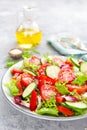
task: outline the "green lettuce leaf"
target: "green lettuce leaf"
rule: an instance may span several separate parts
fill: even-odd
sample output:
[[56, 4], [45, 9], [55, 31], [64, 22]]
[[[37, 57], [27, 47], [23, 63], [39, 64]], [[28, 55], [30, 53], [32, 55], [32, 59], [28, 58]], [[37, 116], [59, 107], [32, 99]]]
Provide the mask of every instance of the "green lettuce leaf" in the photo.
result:
[[10, 92], [12, 96], [16, 96], [19, 92], [18, 87], [17, 89], [16, 82], [18, 81], [14, 80], [10, 80], [12, 81], [5, 83], [5, 85], [8, 89], [9, 87]]
[[84, 74], [80, 75], [78, 75], [76, 79], [71, 83], [74, 84], [75, 84], [80, 86], [85, 84], [87, 80], [87, 76]]
[[50, 100], [42, 101], [42, 103], [41, 107], [44, 108], [56, 108], [56, 101], [54, 96], [52, 96]]
[[67, 95], [65, 94], [69, 94], [68, 88], [66, 87], [66, 83], [60, 84], [62, 83], [56, 82], [55, 87], [56, 85], [57, 90], [62, 94]]

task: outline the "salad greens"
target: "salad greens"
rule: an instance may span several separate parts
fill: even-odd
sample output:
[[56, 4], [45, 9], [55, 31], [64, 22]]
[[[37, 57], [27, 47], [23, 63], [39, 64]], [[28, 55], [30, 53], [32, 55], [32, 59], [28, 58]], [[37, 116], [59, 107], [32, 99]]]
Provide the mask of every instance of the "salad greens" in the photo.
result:
[[62, 94], [66, 95], [70, 93], [68, 90], [67, 86], [66, 88], [66, 83], [60, 84], [62, 83], [56, 82], [55, 87], [56, 85], [57, 90]]
[[58, 110], [55, 108], [44, 108], [46, 107], [42, 108], [38, 110], [36, 110], [36, 113], [41, 115], [45, 115], [58, 116]]
[[[38, 114], [45, 115], [58, 116], [56, 117], [65, 116], [75, 116], [80, 115], [85, 113], [87, 109], [87, 97], [83, 98], [83, 94], [85, 95], [87, 92], [87, 77], [86, 73], [82, 73], [85, 71], [87, 72], [87, 65], [83, 60], [81, 65], [79, 62], [80, 61], [72, 59], [72, 56], [70, 59], [72, 60], [67, 60], [70, 58], [64, 59], [60, 58], [56, 56], [51, 57], [48, 53], [41, 57], [41, 58], [36, 56], [32, 56], [33, 52], [38, 54], [38, 52], [34, 50], [32, 51], [25, 50], [22, 56], [23, 60], [22, 64], [20, 68], [14, 68], [14, 65], [11, 69], [11, 78], [9, 82], [5, 83], [5, 85], [9, 90], [11, 94], [13, 97], [15, 103], [18, 104], [24, 102], [25, 106], [29, 106], [28, 107], [29, 110]], [[16, 62], [13, 62], [11, 58], [8, 61], [7, 67], [14, 64]], [[78, 69], [76, 69], [76, 70], [73, 68], [77, 67]], [[80, 65], [79, 69], [78, 67], [77, 65]], [[82, 65], [84, 62], [84, 68], [83, 65]]]
[[41, 108], [45, 108], [43, 107], [48, 108], [56, 108], [56, 101], [54, 96], [52, 96], [52, 98], [50, 100], [42, 101]]
[[76, 79], [71, 83], [74, 84], [75, 84], [80, 86], [85, 84], [87, 80], [87, 75], [83, 74], [81, 75], [77, 75]]
[[19, 91], [16, 85], [17, 81], [18, 80], [12, 80], [9, 82], [5, 83], [5, 85], [8, 89], [9, 88], [11, 95], [14, 96], [18, 95]]
[[41, 107], [37, 110], [36, 109], [36, 113], [44, 115], [42, 114], [45, 114], [54, 116], [58, 116], [58, 111], [56, 107], [56, 101], [54, 96], [52, 96], [50, 100], [42, 101]]

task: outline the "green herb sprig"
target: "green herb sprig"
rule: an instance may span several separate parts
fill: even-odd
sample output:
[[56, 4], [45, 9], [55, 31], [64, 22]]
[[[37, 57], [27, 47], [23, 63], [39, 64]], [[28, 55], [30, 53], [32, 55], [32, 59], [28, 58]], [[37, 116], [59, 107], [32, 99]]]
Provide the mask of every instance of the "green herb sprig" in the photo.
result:
[[34, 54], [41, 54], [39, 52], [33, 49], [31, 50], [24, 50], [22, 56], [23, 59], [28, 58], [29, 58]]
[[12, 58], [8, 58], [6, 62], [5, 68], [9, 68], [10, 67], [20, 61], [18, 60], [13, 60]]

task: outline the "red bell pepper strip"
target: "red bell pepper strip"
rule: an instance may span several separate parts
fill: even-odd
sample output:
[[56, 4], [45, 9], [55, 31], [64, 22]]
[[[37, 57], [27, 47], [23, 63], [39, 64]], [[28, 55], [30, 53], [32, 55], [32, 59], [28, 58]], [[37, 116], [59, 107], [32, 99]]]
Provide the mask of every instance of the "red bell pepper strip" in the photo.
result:
[[38, 101], [37, 97], [37, 93], [34, 89], [31, 94], [30, 103], [30, 110], [33, 111], [36, 109], [37, 105], [37, 99]]
[[62, 113], [62, 114], [67, 116], [71, 116], [75, 113], [73, 111], [65, 107], [61, 106], [57, 106], [58, 111]]

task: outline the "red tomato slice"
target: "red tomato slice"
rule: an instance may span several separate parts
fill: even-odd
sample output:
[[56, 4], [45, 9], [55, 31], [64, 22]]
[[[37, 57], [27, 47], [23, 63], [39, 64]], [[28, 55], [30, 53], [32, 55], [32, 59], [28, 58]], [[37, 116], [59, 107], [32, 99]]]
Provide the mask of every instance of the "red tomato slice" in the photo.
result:
[[16, 85], [19, 90], [19, 95], [18, 93], [19, 96], [22, 95], [23, 91], [22, 84], [21, 86], [21, 81], [19, 80], [16, 84]]
[[56, 102], [59, 103], [61, 103], [65, 101], [65, 98], [61, 96], [57, 96], [56, 98]]
[[37, 93], [34, 89], [31, 94], [30, 103], [30, 110], [33, 111], [36, 109], [37, 105], [37, 99], [38, 101], [37, 97]]
[[30, 65], [31, 64], [40, 65], [40, 58], [36, 57], [37, 56], [32, 56], [29, 60]]
[[72, 92], [74, 90], [76, 90], [78, 94], [81, 94], [87, 91], [87, 85], [81, 86], [74, 85], [70, 84], [67, 84], [68, 90]]
[[47, 76], [43, 75], [39, 76], [39, 82], [41, 86], [47, 83], [47, 84], [54, 85], [55, 85], [56, 80], [53, 79]]
[[27, 73], [23, 73], [21, 77], [21, 81], [22, 85], [26, 87], [34, 80], [34, 76], [30, 75], [32, 74]]
[[55, 56], [55, 57], [52, 58], [52, 60], [53, 62], [58, 64], [60, 68], [63, 64], [64, 66], [64, 61], [60, 58]]
[[15, 68], [11, 70], [11, 72], [13, 75], [17, 73], [22, 74], [24, 72], [22, 70], [16, 69]]
[[58, 80], [62, 83], [66, 82], [71, 83], [75, 78], [75, 74], [71, 71], [73, 70], [69, 69], [65, 68], [67, 69], [61, 69], [59, 72], [58, 76]]
[[44, 75], [40, 75], [38, 78], [38, 82], [39, 80], [38, 85], [39, 90], [41, 86], [45, 84], [54, 85], [55, 85], [56, 80]]
[[12, 78], [12, 79], [16, 79], [21, 75], [19, 73], [15, 73]]
[[40, 75], [45, 75], [45, 73], [46, 67], [50, 65], [51, 64], [47, 63], [43, 65], [39, 68], [38, 72], [39, 74]]
[[69, 116], [71, 116], [75, 113], [73, 111], [65, 107], [61, 106], [57, 106], [59, 112], [60, 112], [64, 115]]
[[61, 68], [66, 69], [66, 68], [71, 69], [73, 69], [73, 65], [68, 59], [67, 61], [66, 59], [65, 64], [62, 65]]
[[45, 100], [49, 99], [53, 96], [52, 95], [56, 96], [57, 95], [57, 91], [55, 87], [56, 86], [46, 84], [44, 85], [42, 85], [40, 90], [42, 99]]

